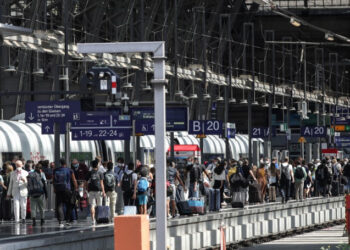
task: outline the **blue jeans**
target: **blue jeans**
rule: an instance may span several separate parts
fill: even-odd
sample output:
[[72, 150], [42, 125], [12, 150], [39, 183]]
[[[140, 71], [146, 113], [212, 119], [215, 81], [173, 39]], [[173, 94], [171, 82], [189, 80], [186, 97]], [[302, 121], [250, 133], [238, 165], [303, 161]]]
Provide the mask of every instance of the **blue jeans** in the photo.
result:
[[199, 198], [199, 187], [198, 182], [196, 186], [196, 191], [194, 191], [194, 187], [195, 187], [194, 183], [190, 183], [189, 192], [189, 198]]

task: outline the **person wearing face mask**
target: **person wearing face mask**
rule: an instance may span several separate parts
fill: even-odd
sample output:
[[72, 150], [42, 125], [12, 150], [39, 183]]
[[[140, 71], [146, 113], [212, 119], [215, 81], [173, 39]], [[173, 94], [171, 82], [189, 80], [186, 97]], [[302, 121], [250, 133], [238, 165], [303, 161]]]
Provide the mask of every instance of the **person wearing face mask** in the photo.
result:
[[78, 163], [80, 162], [76, 159], [73, 159], [71, 165], [71, 169], [72, 169], [76, 179], [79, 183], [82, 182], [84, 182], [89, 171], [89, 168], [83, 163]]
[[[7, 196], [9, 197], [13, 197], [15, 222], [19, 224], [21, 218], [22, 218], [22, 223], [25, 223], [26, 213], [26, 206], [28, 193], [27, 184], [27, 180], [28, 172], [23, 169], [22, 170], [23, 165], [22, 161], [18, 160], [17, 160], [15, 164], [16, 164], [16, 169], [15, 171], [11, 173]], [[20, 211], [21, 213], [21, 217], [20, 216]]]

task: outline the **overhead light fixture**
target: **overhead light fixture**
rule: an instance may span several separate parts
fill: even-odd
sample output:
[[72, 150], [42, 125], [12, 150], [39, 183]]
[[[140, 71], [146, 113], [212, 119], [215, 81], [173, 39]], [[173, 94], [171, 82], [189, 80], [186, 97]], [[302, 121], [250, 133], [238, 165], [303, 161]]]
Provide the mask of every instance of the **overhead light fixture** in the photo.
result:
[[273, 104], [272, 109], [278, 109], [278, 105], [277, 104]]
[[317, 111], [316, 109], [313, 113], [313, 114], [318, 115], [319, 113], [318, 109]]
[[152, 89], [152, 87], [150, 85], [146, 85], [143, 89], [143, 91], [151, 91]]
[[256, 106], [260, 104], [256, 101], [254, 101], [253, 100], [252, 105]]
[[229, 103], [233, 104], [236, 103], [236, 99], [234, 98], [230, 98], [229, 101]]
[[329, 41], [334, 41], [334, 36], [332, 34], [328, 33], [325, 34], [325, 39]]
[[198, 98], [197, 94], [194, 93], [190, 95], [189, 98], [190, 99], [197, 99]]
[[307, 113], [311, 114], [313, 112], [309, 109], [308, 108]]
[[283, 110], [287, 110], [288, 108], [287, 107], [283, 105], [281, 108]]
[[340, 117], [339, 120], [342, 121], [346, 121], [346, 118], [344, 117]]
[[129, 98], [125, 92], [124, 94], [121, 98], [122, 101], [128, 101], [129, 99]]
[[292, 111], [296, 111], [296, 108], [293, 106], [288, 110]]
[[44, 71], [43, 68], [38, 68], [37, 70], [32, 73], [35, 75], [40, 76], [44, 75]]
[[207, 100], [212, 98], [211, 97], [208, 93], [207, 93], [203, 95], [203, 99]]
[[240, 104], [247, 104], [248, 103], [246, 99], [242, 99], [240, 102]]
[[262, 106], [264, 108], [268, 108], [269, 106], [269, 104], [267, 103], [263, 103]]
[[347, 115], [346, 118], [348, 120], [350, 120], [350, 115]]
[[122, 87], [126, 89], [130, 89], [134, 87], [133, 86], [130, 82], [126, 82], [128, 83], [125, 83]]
[[184, 95], [183, 92], [184, 91], [179, 90], [177, 91], [176, 91], [174, 95], [178, 97], [180, 97]]
[[335, 113], [334, 117], [339, 118], [340, 117], [339, 113]]
[[221, 102], [225, 100], [224, 99], [222, 96], [218, 96], [216, 99], [217, 102]]
[[8, 66], [8, 67], [4, 69], [4, 72], [16, 72], [16, 70], [15, 66], [11, 65]]
[[297, 19], [295, 17], [291, 17], [290, 19], [290, 23], [294, 26], [296, 27], [300, 27], [301, 26], [301, 22]]

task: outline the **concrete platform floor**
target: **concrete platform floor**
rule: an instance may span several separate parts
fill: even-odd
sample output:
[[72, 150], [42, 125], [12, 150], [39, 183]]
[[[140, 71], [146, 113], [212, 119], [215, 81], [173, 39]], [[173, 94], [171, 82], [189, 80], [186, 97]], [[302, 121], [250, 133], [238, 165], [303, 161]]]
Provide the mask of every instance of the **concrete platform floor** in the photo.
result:
[[290, 237], [285, 238], [254, 246], [241, 249], [248, 250], [310, 250], [319, 250], [323, 247], [325, 249], [333, 250], [337, 249], [344, 250], [350, 249], [350, 245], [347, 245], [349, 239], [344, 235], [344, 225], [340, 225], [328, 228], [317, 231], [307, 233]]

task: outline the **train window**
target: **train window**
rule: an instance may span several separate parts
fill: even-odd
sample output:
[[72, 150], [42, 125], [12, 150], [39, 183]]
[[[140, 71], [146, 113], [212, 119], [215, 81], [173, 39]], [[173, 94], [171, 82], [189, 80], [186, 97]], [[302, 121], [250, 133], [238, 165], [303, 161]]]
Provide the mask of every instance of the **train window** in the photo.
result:
[[[19, 159], [23, 158], [22, 157], [22, 153], [20, 152], [6, 152], [2, 153], [2, 160], [3, 162], [10, 161], [12, 161], [16, 156]], [[30, 159], [26, 159], [24, 160], [28, 160]]]

